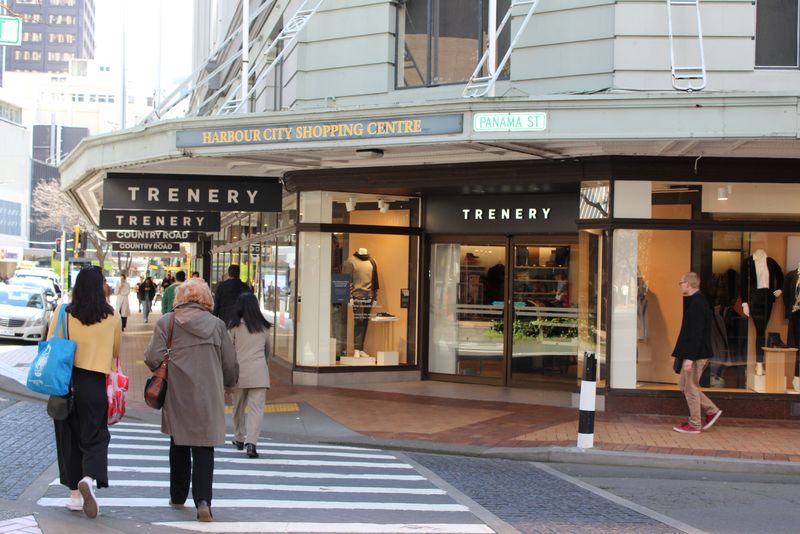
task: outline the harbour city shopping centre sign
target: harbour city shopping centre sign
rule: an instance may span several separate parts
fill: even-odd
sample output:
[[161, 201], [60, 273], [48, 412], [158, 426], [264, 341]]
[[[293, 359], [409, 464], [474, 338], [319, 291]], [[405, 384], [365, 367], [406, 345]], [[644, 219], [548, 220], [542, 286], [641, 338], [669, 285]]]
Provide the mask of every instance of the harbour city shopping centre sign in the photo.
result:
[[336, 121], [222, 128], [211, 128], [176, 132], [176, 144], [177, 148], [235, 145], [260, 145], [281, 143], [304, 142], [419, 136], [461, 133], [463, 129], [463, 114], [390, 118]]

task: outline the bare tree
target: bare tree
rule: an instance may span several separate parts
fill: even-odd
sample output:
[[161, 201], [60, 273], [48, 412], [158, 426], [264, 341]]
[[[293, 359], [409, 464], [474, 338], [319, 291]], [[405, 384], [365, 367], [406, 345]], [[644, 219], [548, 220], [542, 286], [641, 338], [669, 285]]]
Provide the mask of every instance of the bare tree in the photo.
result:
[[130, 252], [117, 252], [116, 256], [117, 256], [118, 271], [123, 274], [127, 276], [129, 275], [129, 271], [131, 266], [133, 257]]
[[38, 183], [33, 191], [31, 207], [34, 214], [33, 221], [39, 231], [60, 230], [62, 223], [65, 229], [72, 229], [76, 224], [80, 226], [81, 230], [92, 244], [95, 250], [95, 256], [103, 267], [108, 250], [107, 244], [97, 229], [74, 205], [66, 194], [62, 192], [58, 178]]

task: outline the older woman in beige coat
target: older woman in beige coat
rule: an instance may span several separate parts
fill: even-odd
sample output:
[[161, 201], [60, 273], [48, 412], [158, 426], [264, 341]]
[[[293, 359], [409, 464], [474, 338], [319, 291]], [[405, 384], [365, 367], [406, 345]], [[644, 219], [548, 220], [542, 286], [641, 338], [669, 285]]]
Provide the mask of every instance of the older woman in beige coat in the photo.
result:
[[271, 324], [264, 318], [255, 295], [249, 292], [240, 294], [236, 302], [232, 319], [229, 324], [229, 332], [235, 347], [240, 371], [239, 380], [235, 389], [233, 417], [234, 435], [233, 444], [240, 450], [246, 447], [246, 455], [251, 458], [258, 458], [256, 447], [261, 430], [266, 392], [270, 385], [267, 361], [271, 351]]
[[188, 495], [190, 482], [199, 521], [213, 521], [211, 509], [214, 457], [214, 447], [224, 444], [226, 428], [224, 412], [224, 389], [235, 386], [238, 376], [238, 366], [234, 348], [223, 322], [211, 314], [213, 299], [206, 283], [201, 279], [191, 279], [177, 289], [173, 311], [161, 317], [156, 324], [150, 344], [145, 354], [145, 364], [154, 371], [164, 359], [171, 332], [171, 352], [168, 368], [168, 389], [162, 412], [161, 432], [171, 436], [169, 453], [170, 471], [170, 506], [181, 510]]

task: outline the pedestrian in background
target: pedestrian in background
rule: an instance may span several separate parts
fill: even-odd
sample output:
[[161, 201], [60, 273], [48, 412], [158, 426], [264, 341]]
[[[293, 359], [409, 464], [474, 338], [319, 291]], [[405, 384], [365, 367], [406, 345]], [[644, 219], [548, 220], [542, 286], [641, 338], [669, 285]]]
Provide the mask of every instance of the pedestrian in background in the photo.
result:
[[270, 331], [271, 325], [262, 314], [256, 297], [253, 293], [245, 292], [238, 297], [233, 318], [227, 327], [234, 345], [239, 368], [239, 377], [234, 394], [233, 422], [234, 432], [233, 443], [239, 451], [246, 447], [246, 455], [251, 458], [258, 458], [256, 446], [261, 432], [266, 392], [270, 385], [267, 360], [271, 352], [271, 338]]
[[677, 433], [699, 434], [702, 430], [708, 430], [721, 416], [722, 412], [700, 389], [699, 380], [712, 352], [711, 342], [712, 312], [709, 302], [699, 289], [700, 279], [696, 273], [688, 272], [683, 275], [679, 284], [684, 297], [683, 316], [680, 332], [672, 355], [682, 361], [679, 366], [680, 370], [679, 387], [685, 396], [690, 414], [689, 421], [673, 428]]
[[144, 322], [147, 323], [150, 312], [157, 288], [151, 277], [147, 276], [140, 286], [140, 290], [143, 313]]
[[[108, 447], [110, 439], [107, 423], [108, 402], [106, 388], [106, 375], [116, 369], [116, 362], [120, 355], [121, 326], [120, 317], [106, 300], [104, 293], [104, 277], [99, 267], [85, 267], [78, 273], [71, 295], [71, 302], [66, 307], [68, 338], [76, 343], [72, 375], [73, 397], [73, 408], [66, 420], [54, 421], [60, 483], [70, 488], [70, 498], [66, 506], [71, 511], [83, 510], [87, 517], [94, 518], [99, 514], [99, 507], [94, 492], [94, 483], [99, 488], [108, 487]], [[48, 339], [56, 335], [56, 323], [59, 313], [54, 313], [50, 325]]]
[[227, 325], [233, 318], [235, 305], [240, 294], [250, 290], [249, 286], [240, 280], [240, 269], [239, 265], [233, 264], [229, 266], [227, 271], [228, 277], [225, 281], [219, 283], [216, 289], [213, 314], [221, 319]]
[[116, 309], [120, 316], [121, 317], [122, 331], [124, 331], [127, 325], [127, 319], [129, 315], [129, 297], [131, 290], [130, 286], [127, 281], [127, 278], [125, 274], [121, 274], [118, 285], [114, 289], [114, 293], [116, 296], [115, 303]]
[[177, 288], [184, 282], [186, 281], [186, 275], [184, 271], [178, 271], [176, 274], [175, 282], [169, 286], [163, 291], [161, 303], [161, 308], [162, 314], [165, 314], [172, 310], [175, 292]]
[[191, 278], [200, 278], [200, 275], [198, 271], [193, 271], [191, 274]]
[[224, 410], [224, 389], [234, 387], [238, 378], [238, 367], [235, 350], [224, 323], [210, 313], [213, 303], [210, 290], [203, 280], [193, 279], [178, 286], [173, 311], [161, 317], [156, 324], [151, 342], [145, 354], [145, 363], [153, 371], [163, 362], [171, 330], [171, 352], [169, 364], [169, 385], [162, 410], [161, 431], [170, 436], [169, 462], [170, 466], [170, 507], [182, 509], [188, 496], [190, 484], [199, 522], [213, 521], [211, 510], [215, 446], [224, 444], [226, 429]]

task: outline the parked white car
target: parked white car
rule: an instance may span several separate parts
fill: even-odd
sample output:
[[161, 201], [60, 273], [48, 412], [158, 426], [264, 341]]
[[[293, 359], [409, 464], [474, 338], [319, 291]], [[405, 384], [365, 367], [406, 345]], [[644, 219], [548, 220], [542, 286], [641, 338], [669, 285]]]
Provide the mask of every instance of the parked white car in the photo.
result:
[[8, 281], [8, 284], [12, 286], [21, 286], [37, 288], [45, 294], [46, 300], [53, 310], [57, 306], [60, 296], [55, 283], [51, 280], [46, 278], [28, 277], [19, 277], [15, 276]]
[[62, 290], [59, 284], [59, 279], [52, 270], [35, 268], [33, 269], [18, 269], [13, 276], [16, 278], [33, 278], [49, 280], [53, 283], [53, 287], [59, 298], [62, 296]]
[[48, 304], [44, 292], [40, 289], [33, 287], [6, 285], [0, 284], [0, 338], [8, 338], [36, 342], [46, 339], [49, 324], [53, 307]]

